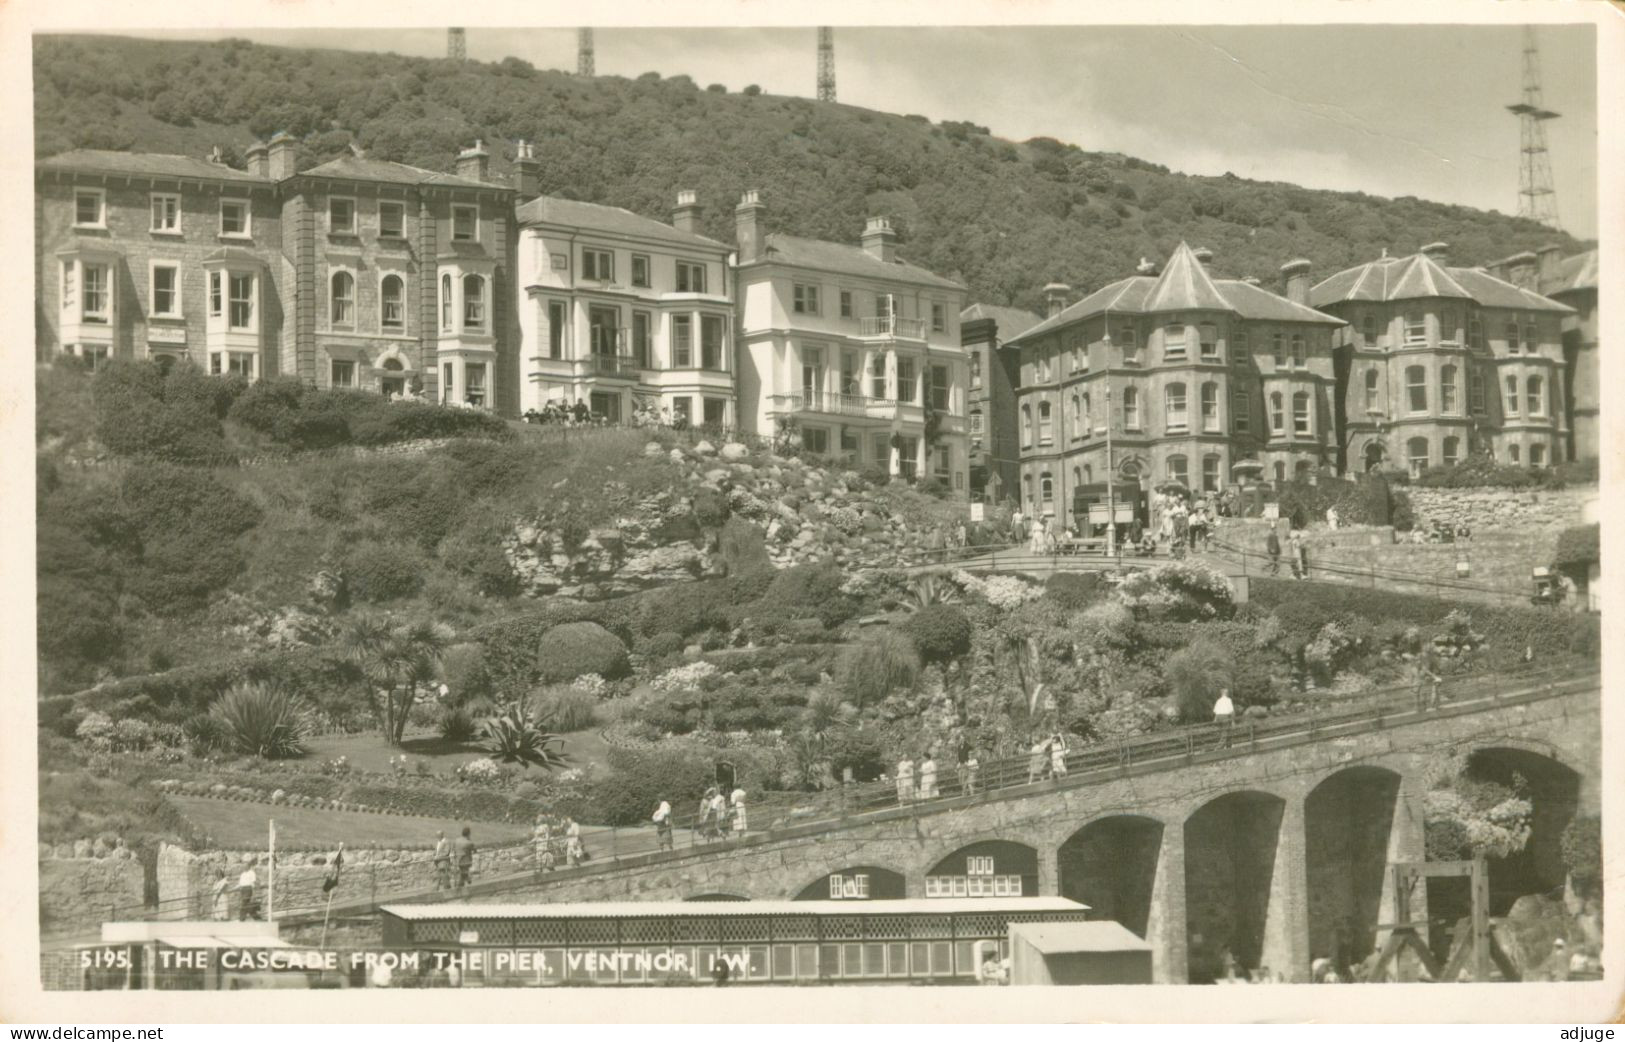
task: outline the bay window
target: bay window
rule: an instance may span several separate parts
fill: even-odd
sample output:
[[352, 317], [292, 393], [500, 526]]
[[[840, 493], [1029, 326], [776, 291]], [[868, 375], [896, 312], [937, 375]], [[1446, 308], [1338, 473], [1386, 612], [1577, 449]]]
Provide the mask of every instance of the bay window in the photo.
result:
[[1527, 378], [1526, 387], [1527, 415], [1534, 417], [1544, 417], [1547, 411], [1543, 377], [1537, 375], [1533, 375]]
[[1270, 427], [1272, 435], [1280, 436], [1285, 434], [1285, 424], [1284, 401], [1283, 395], [1279, 392], [1275, 392], [1270, 395]]
[[475, 274], [466, 274], [462, 278], [463, 298], [463, 323], [465, 330], [483, 331], [486, 324], [485, 281], [482, 276]]
[[230, 272], [228, 280], [228, 327], [233, 330], [251, 330], [253, 325], [256, 281], [254, 274], [238, 272]]
[[1041, 401], [1038, 406], [1038, 446], [1045, 447], [1052, 445], [1052, 408], [1050, 403], [1046, 401]]
[[1186, 356], [1186, 327], [1180, 323], [1170, 323], [1164, 327], [1163, 336], [1164, 358], [1182, 358]]
[[1418, 310], [1410, 310], [1405, 313], [1404, 337], [1407, 344], [1418, 344], [1426, 342], [1426, 317], [1425, 312]]
[[107, 324], [111, 322], [111, 289], [110, 266], [103, 264], [84, 263], [81, 267], [82, 288], [81, 321], [86, 323]]
[[1418, 365], [1413, 365], [1406, 368], [1407, 401], [1409, 413], [1425, 413], [1428, 409], [1428, 401], [1426, 375], [1425, 367]]
[[1505, 379], [1504, 411], [1508, 415], [1517, 415], [1519, 411], [1519, 394], [1518, 381], [1516, 375], [1507, 375]]
[[1458, 370], [1456, 366], [1447, 364], [1441, 367], [1440, 374], [1440, 404], [1441, 412], [1448, 414], [1456, 414], [1459, 408], [1459, 398], [1457, 382]]
[[701, 367], [708, 370], [720, 371], [726, 368], [724, 363], [725, 353], [723, 348], [725, 321], [721, 316], [706, 315], [701, 317]]
[[1312, 435], [1311, 395], [1303, 390], [1293, 394], [1293, 414], [1294, 434], [1300, 436], [1308, 436]]
[[1188, 418], [1185, 383], [1175, 383], [1168, 385], [1164, 393], [1165, 403], [1165, 427], [1168, 432], [1182, 432], [1188, 428]]
[[1234, 431], [1244, 433], [1250, 431], [1250, 395], [1248, 390], [1244, 388], [1238, 388], [1232, 391], [1232, 426]]
[[898, 401], [905, 403], [914, 403], [919, 400], [916, 385], [915, 363], [912, 359], [900, 358], [897, 362]]
[[398, 331], [405, 328], [405, 306], [404, 281], [400, 276], [392, 274], [384, 277], [381, 284], [380, 295], [380, 319], [383, 329]]
[[693, 364], [693, 350], [692, 319], [686, 315], [672, 316], [672, 363], [674, 368], [690, 368]]
[[1202, 429], [1206, 432], [1216, 432], [1220, 430], [1219, 404], [1219, 389], [1216, 383], [1209, 382], [1203, 384], [1201, 390], [1201, 405]]
[[1200, 356], [1203, 361], [1216, 362], [1221, 361], [1219, 350], [1217, 330], [1216, 326], [1209, 324], [1203, 324], [1198, 327], [1199, 333]]
[[355, 323], [355, 281], [353, 275], [346, 271], [334, 272], [330, 280], [331, 290], [331, 303], [330, 314], [332, 327], [346, 329], [353, 328]]
[[1132, 387], [1124, 388], [1123, 397], [1123, 422], [1126, 430], [1137, 431], [1141, 428], [1139, 397], [1137, 389]]

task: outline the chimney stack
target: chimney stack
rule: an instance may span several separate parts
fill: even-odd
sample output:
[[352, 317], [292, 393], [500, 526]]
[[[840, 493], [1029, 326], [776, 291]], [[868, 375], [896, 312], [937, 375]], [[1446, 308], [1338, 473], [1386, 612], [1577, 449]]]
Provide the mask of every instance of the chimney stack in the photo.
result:
[[246, 169], [253, 176], [263, 178], [269, 178], [269, 163], [267, 146], [262, 142], [256, 140], [245, 151]]
[[1136, 267], [1136, 274], [1146, 276], [1153, 276], [1157, 274], [1158, 268], [1156, 263], [1142, 256]]
[[299, 147], [298, 142], [286, 132], [279, 132], [272, 137], [268, 147], [268, 173], [272, 180], [280, 181], [295, 176]]
[[680, 190], [678, 195], [676, 208], [673, 213], [673, 225], [677, 230], [694, 235], [703, 235], [702, 228], [703, 209], [697, 201], [697, 193], [693, 190]]
[[897, 235], [887, 217], [870, 217], [867, 222], [861, 241], [863, 250], [871, 256], [884, 262], [890, 263], [895, 261], [896, 253]]
[[1211, 262], [1214, 255], [1212, 250], [1205, 247], [1192, 250], [1193, 256], [1206, 268]]
[[1292, 302], [1307, 306], [1309, 298], [1311, 263], [1308, 259], [1300, 258], [1289, 261], [1280, 267], [1282, 277], [1283, 295]]
[[539, 162], [535, 157], [533, 144], [522, 139], [517, 142], [513, 166], [513, 185], [516, 192], [518, 202], [523, 203], [535, 198], [539, 195]]
[[1536, 276], [1538, 261], [1537, 255], [1530, 250], [1506, 258], [1501, 264], [1508, 273], [1504, 278], [1521, 288], [1532, 290], [1536, 290]]
[[484, 182], [488, 179], [489, 155], [483, 148], [483, 142], [477, 139], [473, 147], [460, 152], [456, 160], [456, 172], [458, 176]]
[[1421, 247], [1420, 252], [1435, 262], [1441, 265], [1447, 265], [1449, 258], [1449, 245], [1444, 242], [1433, 242]]
[[1549, 285], [1559, 277], [1559, 271], [1562, 259], [1562, 247], [1554, 243], [1540, 247], [1538, 251], [1538, 278], [1541, 286]]
[[752, 189], [744, 192], [736, 209], [736, 236], [739, 264], [748, 264], [762, 259], [765, 253], [765, 205], [760, 201], [759, 190]]
[[1053, 317], [1061, 312], [1066, 307], [1066, 298], [1071, 290], [1071, 286], [1057, 281], [1047, 284], [1043, 289], [1046, 305], [1046, 318]]

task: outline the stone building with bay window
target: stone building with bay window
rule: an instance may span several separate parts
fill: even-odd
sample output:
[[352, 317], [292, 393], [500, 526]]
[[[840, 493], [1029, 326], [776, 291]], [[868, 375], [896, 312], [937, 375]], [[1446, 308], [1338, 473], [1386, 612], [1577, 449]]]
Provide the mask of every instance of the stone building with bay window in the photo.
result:
[[1573, 309], [1479, 269], [1447, 266], [1447, 245], [1435, 242], [1409, 257], [1385, 257], [1337, 273], [1315, 285], [1309, 298], [1314, 307], [1345, 320], [1334, 345], [1340, 399], [1336, 411], [1340, 469], [1361, 472], [1387, 465], [1402, 466], [1417, 474], [1423, 469], [1453, 466], [1475, 452], [1489, 452], [1499, 463], [1544, 467], [1564, 461], [1568, 434], [1563, 328]]
[[[1342, 321], [1308, 306], [1309, 262], [1296, 260], [1283, 267], [1283, 293], [1274, 293], [1249, 280], [1218, 278], [1208, 272], [1211, 254], [1181, 243], [1158, 274], [1143, 273], [1110, 283], [1068, 307], [1053, 299], [1048, 318], [1002, 345], [1019, 368], [1016, 402], [1020, 460], [1020, 504], [1028, 516], [1052, 517], [1059, 528], [1074, 521], [1080, 491], [1104, 487], [1106, 481], [1137, 483], [1143, 490], [1171, 480], [1197, 491], [1219, 491], [1230, 484], [1232, 466], [1243, 460], [1258, 460], [1266, 477], [1281, 480], [1313, 474], [1334, 456], [1332, 332]], [[1066, 291], [1066, 286], [1048, 287], [1052, 298]]]
[[80, 150], [36, 163], [37, 356], [43, 361], [60, 351], [99, 361], [113, 358], [193, 361], [210, 372], [260, 377], [292, 376], [317, 386], [365, 389], [393, 395], [416, 389], [427, 398], [513, 413], [518, 389], [503, 374], [517, 372], [511, 286], [514, 188], [489, 178], [488, 155], [479, 144], [458, 156], [454, 175], [350, 155], [301, 171], [298, 143], [283, 133], [246, 149], [246, 169], [234, 169], [215, 158]]
[[528, 198], [524, 190], [517, 214], [519, 230], [520, 323], [525, 350], [525, 409], [584, 402], [594, 414], [613, 422], [629, 422], [640, 405], [668, 420], [687, 425], [735, 426], [734, 395], [733, 306], [728, 263], [730, 246], [699, 234], [702, 213], [694, 192], [681, 192], [671, 225], [613, 207], [549, 197]]
[[886, 218], [871, 218], [857, 246], [767, 232], [765, 207], [755, 191], [746, 192], [736, 210], [737, 252], [735, 292], [739, 317], [738, 401], [740, 424], [746, 431], [769, 437], [794, 429], [805, 450], [838, 459], [855, 468], [877, 470], [908, 479], [932, 476], [959, 495], [967, 495], [966, 357], [958, 329], [966, 288], [897, 257], [897, 233]]

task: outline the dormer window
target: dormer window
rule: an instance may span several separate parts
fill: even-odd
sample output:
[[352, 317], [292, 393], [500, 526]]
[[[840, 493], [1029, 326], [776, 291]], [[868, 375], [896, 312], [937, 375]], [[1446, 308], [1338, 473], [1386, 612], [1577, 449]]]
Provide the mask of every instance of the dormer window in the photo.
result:
[[328, 234], [333, 235], [356, 235], [356, 208], [354, 199], [345, 197], [330, 197], [329, 202], [329, 221]]

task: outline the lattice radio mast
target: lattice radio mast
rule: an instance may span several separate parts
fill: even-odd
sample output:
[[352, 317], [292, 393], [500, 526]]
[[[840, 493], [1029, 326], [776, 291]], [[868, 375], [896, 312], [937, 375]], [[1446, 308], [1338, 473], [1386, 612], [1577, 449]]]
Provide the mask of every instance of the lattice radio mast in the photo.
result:
[[1543, 104], [1538, 55], [1533, 26], [1526, 26], [1523, 32], [1522, 99], [1519, 103], [1507, 106], [1507, 110], [1519, 116], [1521, 131], [1520, 179], [1518, 216], [1532, 219], [1555, 229], [1560, 228], [1544, 123], [1559, 117], [1559, 113], [1546, 109]]
[[447, 58], [461, 62], [466, 59], [466, 47], [465, 30], [461, 28], [447, 28]]
[[818, 40], [817, 96], [819, 101], [836, 102], [836, 87], [833, 30], [829, 27], [821, 27], [817, 30]]
[[577, 74], [586, 77], [595, 76], [595, 58], [593, 28], [579, 28], [578, 33], [578, 63]]

